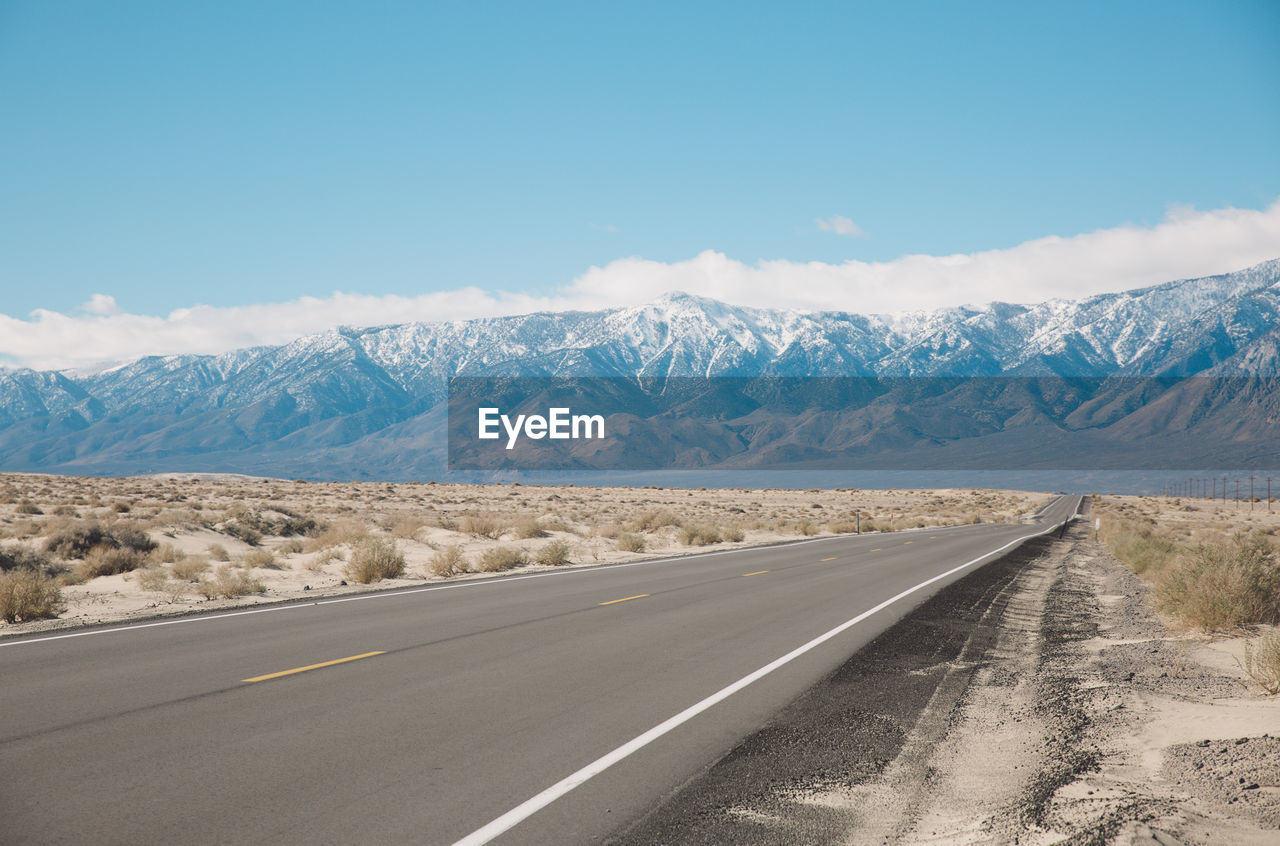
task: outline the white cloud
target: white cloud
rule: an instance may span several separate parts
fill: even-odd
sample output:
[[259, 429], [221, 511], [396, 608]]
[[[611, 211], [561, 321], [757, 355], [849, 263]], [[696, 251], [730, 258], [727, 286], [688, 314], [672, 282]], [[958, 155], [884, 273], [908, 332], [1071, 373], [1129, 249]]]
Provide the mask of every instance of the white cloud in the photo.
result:
[[814, 222], [821, 231], [828, 232], [847, 237], [861, 237], [865, 235], [864, 230], [850, 219], [840, 215], [834, 215], [826, 219], [816, 218]]
[[82, 311], [98, 315], [110, 315], [118, 313], [120, 310], [114, 297], [98, 293], [96, 293], [80, 307]]
[[281, 343], [339, 325], [364, 326], [416, 321], [438, 321], [546, 310], [593, 309], [646, 302], [675, 289], [744, 305], [868, 313], [906, 311], [991, 301], [1036, 302], [1055, 297], [1077, 297], [1239, 269], [1280, 256], [1280, 204], [1279, 200], [1264, 211], [1228, 209], [1200, 212], [1183, 207], [1171, 208], [1165, 219], [1154, 227], [1125, 226], [1068, 237], [1049, 236], [1006, 249], [945, 256], [910, 255], [886, 262], [849, 261], [838, 264], [768, 260], [749, 265], [710, 250], [678, 263], [624, 258], [590, 269], [552, 295], [543, 296], [465, 288], [410, 297], [336, 293], [329, 296], [234, 307], [193, 306], [160, 317], [113, 311], [107, 295], [95, 295], [77, 316], [39, 309], [26, 320], [0, 314], [0, 359], [35, 368], [87, 368], [152, 354], [221, 352], [244, 346]]

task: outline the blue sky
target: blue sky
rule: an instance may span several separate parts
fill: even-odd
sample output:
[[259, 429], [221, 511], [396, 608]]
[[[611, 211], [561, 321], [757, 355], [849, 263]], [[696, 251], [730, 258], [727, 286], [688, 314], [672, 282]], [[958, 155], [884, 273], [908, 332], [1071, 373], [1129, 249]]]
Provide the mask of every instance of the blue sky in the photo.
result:
[[[628, 257], [678, 264], [709, 250], [739, 262], [891, 262], [905, 255], [971, 254], [1127, 225], [1156, 227], [1173, 208], [1267, 210], [1280, 195], [1280, 5], [1274, 1], [1047, 3], [569, 3], [83, 2], [0, 0], [0, 313], [23, 319], [35, 308], [72, 314], [94, 294], [109, 295], [122, 312], [158, 316], [186, 306], [236, 307], [333, 293], [410, 296], [463, 289], [550, 296], [589, 270]], [[823, 230], [814, 221], [839, 215], [857, 225], [858, 238]]]

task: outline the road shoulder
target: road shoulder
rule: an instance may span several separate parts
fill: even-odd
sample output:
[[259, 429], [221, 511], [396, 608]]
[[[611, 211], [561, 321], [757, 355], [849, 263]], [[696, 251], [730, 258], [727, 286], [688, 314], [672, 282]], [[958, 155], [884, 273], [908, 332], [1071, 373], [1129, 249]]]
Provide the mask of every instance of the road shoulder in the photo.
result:
[[1036, 539], [960, 581], [926, 602], [697, 778], [620, 833], [614, 843], [1156, 843], [1280, 843], [1280, 701], [1245, 687], [1230, 655], [1240, 645], [1169, 633], [1149, 608], [1144, 582], [1114, 560], [1080, 525], [1062, 540]]

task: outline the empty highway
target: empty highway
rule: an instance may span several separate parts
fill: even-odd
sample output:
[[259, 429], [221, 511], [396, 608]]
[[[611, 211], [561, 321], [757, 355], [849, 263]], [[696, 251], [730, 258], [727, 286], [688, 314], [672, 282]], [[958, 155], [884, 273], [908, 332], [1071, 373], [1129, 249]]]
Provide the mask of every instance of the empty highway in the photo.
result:
[[86, 843], [449, 843], [562, 844], [598, 842], [679, 786], [924, 599], [1001, 551], [1072, 516], [1080, 500], [1061, 496], [1035, 525], [981, 525], [835, 538], [661, 560], [438, 584], [423, 588], [155, 623], [0, 640], [0, 840], [7, 844]]

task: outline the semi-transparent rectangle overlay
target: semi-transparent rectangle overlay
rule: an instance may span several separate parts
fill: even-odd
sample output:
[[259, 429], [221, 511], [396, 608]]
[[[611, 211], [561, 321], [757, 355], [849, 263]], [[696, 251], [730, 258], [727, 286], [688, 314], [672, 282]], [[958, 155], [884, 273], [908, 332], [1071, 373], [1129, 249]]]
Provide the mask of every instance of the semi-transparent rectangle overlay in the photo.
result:
[[854, 470], [1171, 470], [1175, 469], [1264, 470], [1280, 468], [1280, 377], [1047, 377], [712, 377], [620, 378], [460, 377], [449, 380], [448, 457], [450, 470], [566, 471], [703, 469]]

